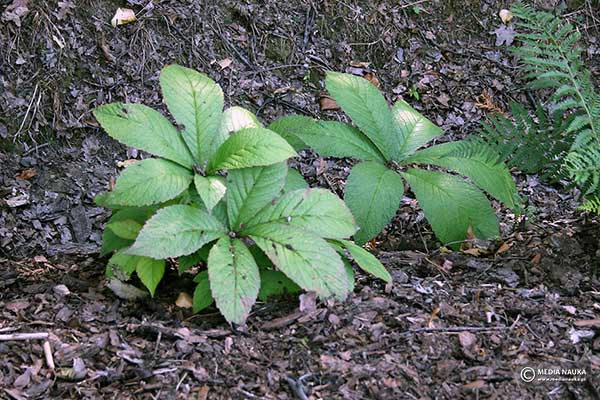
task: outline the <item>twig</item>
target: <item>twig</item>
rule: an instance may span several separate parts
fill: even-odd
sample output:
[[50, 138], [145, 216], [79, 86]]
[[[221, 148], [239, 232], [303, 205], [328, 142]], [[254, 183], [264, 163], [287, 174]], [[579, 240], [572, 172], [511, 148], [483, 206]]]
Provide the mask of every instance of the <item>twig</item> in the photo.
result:
[[415, 1], [408, 4], [401, 5], [400, 8], [401, 9], [407, 8], [412, 6], [416, 6], [416, 5], [424, 3], [430, 1], [428, 0], [417, 0], [419, 1]]
[[54, 370], [55, 368], [51, 346], [49, 342], [50, 341], [45, 340], [43, 344], [43, 348], [47, 365], [50, 370]]
[[302, 382], [302, 378], [298, 379], [297, 381], [294, 379], [290, 377], [286, 376], [284, 376], [284, 378], [299, 400], [308, 400], [307, 393], [306, 395], [305, 388]]
[[36, 333], [22, 333], [4, 334], [0, 335], [0, 341], [16, 341], [39, 340], [44, 340], [43, 345], [43, 349], [47, 365], [50, 370], [54, 370], [55, 368], [51, 346], [47, 339], [49, 335], [47, 332], [40, 332]]
[[36, 340], [47, 339], [49, 335], [47, 332], [41, 332], [37, 333], [22, 333], [6, 334], [0, 335], [0, 341], [17, 341]]
[[496, 331], [509, 330], [513, 329], [513, 326], [509, 327], [506, 326], [502, 327], [450, 327], [442, 328], [444, 327], [436, 328], [422, 328], [412, 329], [404, 332], [399, 335], [404, 336], [408, 336], [415, 333], [434, 333], [438, 332], [443, 333], [464, 332], [467, 331], [471, 332], [475, 332]]

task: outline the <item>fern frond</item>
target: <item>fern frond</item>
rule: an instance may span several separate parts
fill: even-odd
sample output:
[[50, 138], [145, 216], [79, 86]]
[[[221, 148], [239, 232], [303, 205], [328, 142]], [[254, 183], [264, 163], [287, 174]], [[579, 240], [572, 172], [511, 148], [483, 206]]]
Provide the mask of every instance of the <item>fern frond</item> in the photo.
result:
[[594, 197], [585, 200], [584, 203], [579, 206], [579, 209], [585, 211], [592, 212], [596, 214], [600, 214], [600, 197]]
[[583, 193], [587, 195], [594, 193], [600, 193], [600, 146], [581, 147], [575, 151], [571, 151], [565, 158], [565, 166], [570, 176], [577, 185], [581, 188]]
[[572, 25], [549, 13], [536, 11], [532, 7], [517, 3], [512, 6], [512, 13], [520, 19], [518, 26], [527, 29], [528, 33], [517, 34], [517, 39], [521, 42], [521, 46], [512, 50], [520, 59], [524, 70], [528, 73], [527, 77], [533, 79], [529, 86], [534, 89], [551, 88], [556, 88], [550, 100], [555, 103], [555, 111], [568, 111], [573, 110], [580, 111], [582, 115], [570, 127], [570, 133], [589, 128], [588, 137], [600, 145], [600, 101], [594, 91], [589, 72], [583, 68], [582, 57], [582, 50], [577, 44], [581, 36]]
[[542, 173], [542, 177], [557, 179], [562, 177], [561, 170], [562, 159], [567, 154], [573, 139], [565, 134], [564, 120], [561, 113], [551, 113], [546, 111], [540, 103], [537, 107], [535, 117], [529, 114], [528, 110], [519, 103], [511, 103], [511, 109], [514, 122], [501, 115], [493, 115], [488, 117], [489, 123], [482, 123], [482, 129], [479, 133], [481, 138], [475, 140], [482, 141], [494, 148], [500, 159], [506, 162], [509, 167], [517, 169], [526, 173]]

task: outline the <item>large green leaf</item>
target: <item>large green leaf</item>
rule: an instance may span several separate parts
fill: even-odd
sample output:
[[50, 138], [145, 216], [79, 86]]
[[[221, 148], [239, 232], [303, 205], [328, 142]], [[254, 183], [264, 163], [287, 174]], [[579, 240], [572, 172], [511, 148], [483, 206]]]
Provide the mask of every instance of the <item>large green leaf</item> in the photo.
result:
[[434, 138], [443, 134], [443, 130], [414, 109], [404, 100], [398, 100], [395, 104], [392, 111], [398, 129], [403, 139], [401, 146], [395, 156], [395, 161], [400, 161], [416, 151], [420, 147], [424, 145]]
[[106, 229], [109, 229], [115, 234], [121, 238], [129, 240], [134, 240], [141, 229], [142, 225], [134, 220], [130, 219], [121, 220], [112, 222], [106, 225]]
[[400, 204], [404, 191], [402, 179], [398, 174], [381, 164], [373, 162], [364, 162], [355, 166], [351, 171], [346, 184], [344, 199], [355, 217], [360, 229], [354, 236], [355, 242], [362, 244], [374, 237], [389, 223], [394, 216]]
[[356, 125], [377, 147], [387, 159], [394, 158], [401, 147], [403, 139], [396, 127], [392, 113], [384, 97], [375, 86], [365, 79], [353, 75], [333, 72], [328, 72], [326, 78], [326, 88], [341, 107], [350, 117]]
[[[140, 226], [156, 211], [156, 207], [132, 207], [120, 210], [114, 213], [109, 220], [106, 226], [110, 228], [111, 224], [119, 223], [123, 221], [132, 221], [134, 225]], [[102, 247], [100, 252], [100, 256], [105, 256], [113, 251], [122, 249], [128, 247], [133, 243], [133, 239], [126, 239], [115, 234], [111, 229], [105, 229], [102, 236]]]
[[225, 185], [223, 177], [213, 176], [206, 177], [196, 174], [194, 177], [194, 183], [199, 195], [209, 212], [213, 209], [216, 205], [225, 195], [227, 189]]
[[308, 189], [302, 189], [286, 193], [280, 198], [274, 201], [246, 222], [246, 231], [252, 231], [254, 226], [273, 223], [295, 226], [315, 233], [319, 236], [327, 238], [346, 238], [351, 236], [357, 231], [353, 216], [343, 201], [329, 191], [322, 189]]
[[309, 291], [314, 291], [322, 298], [333, 296], [343, 299], [348, 295], [348, 278], [341, 258], [325, 240], [310, 232], [291, 226], [280, 224], [262, 224], [247, 232], [254, 241], [269, 258], [275, 266], [302, 288]]
[[226, 233], [225, 227], [214, 217], [206, 212], [191, 206], [183, 205], [173, 205], [161, 209], [144, 225], [132, 247], [127, 250], [127, 254], [138, 255], [161, 259], [191, 254], [205, 244], [218, 238]]
[[155, 290], [164, 275], [166, 264], [165, 260], [157, 260], [146, 257], [139, 257], [139, 261], [136, 265], [136, 273], [142, 282], [150, 292], [152, 296], [154, 296]]
[[506, 165], [500, 161], [493, 151], [487, 145], [461, 141], [457, 141], [434, 146], [420, 151], [407, 159], [405, 163], [420, 163], [436, 165], [453, 170], [472, 179], [474, 183], [494, 197], [504, 203], [511, 208], [516, 208], [515, 199], [517, 195], [516, 185]]
[[262, 125], [256, 116], [251, 112], [241, 107], [235, 106], [229, 108], [224, 111], [221, 126], [221, 137], [227, 138], [234, 133], [242, 129], [249, 128], [262, 128]]
[[299, 171], [293, 168], [288, 168], [288, 171], [285, 183], [283, 189], [282, 187], [282, 192], [285, 193], [295, 190], [302, 189], [306, 189], [310, 186], [308, 184], [304, 179], [304, 178]]
[[287, 171], [287, 167], [285, 163], [279, 163], [269, 166], [247, 168], [229, 171], [227, 179], [228, 192], [227, 193], [227, 210], [231, 228], [236, 231], [240, 229], [245, 223], [267, 204], [273, 200], [280, 192], [285, 182]]
[[392, 281], [392, 277], [389, 273], [377, 258], [366, 250], [350, 241], [344, 240], [338, 241], [350, 254], [358, 266], [364, 271], [374, 276], [383, 280], [388, 283]]
[[228, 138], [217, 151], [210, 163], [210, 170], [212, 172], [223, 169], [236, 169], [257, 166], [264, 166], [273, 164], [284, 161], [291, 157], [296, 156], [296, 154], [292, 147], [282, 138], [274, 132], [263, 128], [247, 128], [239, 131]]
[[173, 161], [185, 167], [191, 167], [194, 162], [179, 132], [166, 118], [156, 111], [146, 106], [138, 104], [113, 103], [99, 107], [92, 112], [104, 130], [112, 137], [125, 145], [133, 147]]
[[107, 266], [112, 267], [118, 267], [120, 271], [124, 273], [125, 277], [129, 278], [133, 272], [135, 272], [137, 265], [144, 257], [136, 256], [125, 254], [118, 252], [113, 254], [107, 263]]
[[211, 249], [208, 260], [208, 270], [211, 292], [217, 306], [227, 321], [241, 325], [247, 318], [252, 307], [256, 300], [260, 287], [260, 279], [259, 270], [251, 253], [240, 239], [231, 239], [225, 235]]
[[161, 159], [147, 159], [138, 162], [128, 167], [123, 171], [118, 179], [114, 188], [110, 193], [110, 198], [112, 202], [125, 206], [142, 206], [160, 203], [175, 198], [185, 191], [189, 186], [192, 180], [193, 176], [191, 171], [169, 161]]
[[269, 124], [267, 128], [275, 132], [285, 139], [296, 151], [299, 151], [310, 147], [300, 139], [296, 134], [296, 130], [308, 121], [315, 121], [310, 118], [298, 115], [290, 115], [278, 119]]
[[222, 89], [207, 76], [194, 70], [177, 65], [171, 65], [164, 68], [160, 74], [160, 84], [167, 107], [176, 120], [183, 128], [182, 134], [186, 144], [202, 168], [208, 162], [217, 149], [226, 139], [221, 130], [221, 124], [224, 102]]
[[209, 278], [208, 276], [208, 272], [209, 271], [205, 270], [197, 274], [194, 280], [197, 284], [193, 296], [193, 312], [196, 313], [206, 308], [211, 305], [214, 301], [210, 288]]
[[436, 235], [441, 242], [445, 244], [453, 243], [456, 248], [456, 243], [464, 240], [470, 225], [476, 237], [486, 239], [497, 237], [499, 233], [498, 220], [488, 200], [482, 192], [474, 186], [466, 182], [459, 177], [440, 172], [415, 169], [409, 169], [401, 174], [408, 182]]
[[[385, 162], [385, 158], [369, 138], [356, 128], [346, 124], [334, 121], [317, 121], [311, 118], [303, 116], [286, 116], [272, 123], [269, 128], [274, 130], [278, 133], [285, 132], [282, 136], [286, 139], [295, 136], [307, 146], [313, 148], [320, 156], [343, 157], [351, 157], [363, 160], [371, 160]], [[292, 139], [291, 143], [296, 141]]]

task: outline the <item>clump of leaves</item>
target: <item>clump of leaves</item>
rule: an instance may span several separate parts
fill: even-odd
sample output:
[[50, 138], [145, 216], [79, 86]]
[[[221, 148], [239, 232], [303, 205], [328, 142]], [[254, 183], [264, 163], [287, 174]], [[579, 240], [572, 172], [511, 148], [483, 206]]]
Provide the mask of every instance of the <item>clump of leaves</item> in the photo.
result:
[[180, 273], [199, 264], [206, 266], [195, 276], [194, 310], [199, 311], [214, 302], [227, 320], [238, 324], [244, 322], [257, 298], [266, 299], [274, 293], [303, 289], [316, 292], [320, 297], [344, 298], [353, 287], [353, 273], [346, 259], [349, 255], [362, 268], [387, 281], [392, 278], [374, 256], [347, 240], [357, 230], [352, 214], [339, 198], [324, 189], [309, 189], [299, 173], [288, 169], [285, 161], [296, 154], [293, 148], [275, 132], [264, 128], [253, 114], [239, 107], [233, 107], [223, 111], [223, 94], [219, 86], [205, 75], [173, 64], [161, 71], [160, 82], [166, 105], [180, 127], [175, 127], [160, 113], [140, 104], [114, 103], [99, 107], [93, 113], [101, 125], [113, 138], [159, 157], [142, 160], [126, 168], [111, 191], [97, 197], [97, 203], [117, 210], [106, 225], [102, 254], [115, 252], [109, 261], [109, 273], [129, 277], [134, 271], [153, 295], [164, 274], [168, 259], [178, 258]]
[[[444, 243], [456, 243], [465, 239], [469, 226], [478, 238], [489, 238], [499, 235], [498, 220], [482, 189], [511, 208], [517, 208], [518, 202], [515, 184], [507, 168], [485, 144], [462, 141], [441, 144], [416, 151], [443, 133], [441, 129], [411, 107], [407, 102], [400, 100], [390, 109], [383, 95], [367, 80], [353, 75], [331, 72], [326, 76], [326, 87], [335, 100], [352, 120], [355, 126], [333, 121], [318, 121], [302, 116], [287, 116], [273, 122], [269, 128], [281, 134], [297, 149], [309, 147], [324, 156], [357, 158], [364, 161], [352, 168], [346, 184], [344, 198], [361, 229], [353, 236], [358, 243], [363, 243], [377, 235], [390, 221], [397, 211], [404, 192], [404, 180], [409, 184], [438, 238]], [[433, 166], [454, 171], [469, 178], [472, 183], [459, 176], [423, 166]], [[419, 169], [413, 164], [421, 164]]]
[[515, 123], [503, 117], [491, 118], [492, 125], [484, 125], [483, 139], [495, 147], [510, 164], [526, 172], [544, 171], [543, 176], [555, 181], [567, 179], [580, 188], [586, 198], [582, 209], [595, 211], [600, 200], [600, 94], [594, 87], [590, 71], [585, 66], [582, 56], [582, 49], [578, 44], [581, 35], [576, 28], [562, 19], [547, 12], [538, 11], [527, 5], [516, 3], [511, 6], [511, 11], [517, 18], [516, 25], [525, 31], [517, 34], [516, 38], [520, 46], [512, 48], [512, 52], [519, 57], [519, 68], [526, 73], [527, 86], [542, 94], [544, 108], [540, 107], [535, 111], [536, 119], [529, 116], [530, 112], [522, 106], [512, 106]]

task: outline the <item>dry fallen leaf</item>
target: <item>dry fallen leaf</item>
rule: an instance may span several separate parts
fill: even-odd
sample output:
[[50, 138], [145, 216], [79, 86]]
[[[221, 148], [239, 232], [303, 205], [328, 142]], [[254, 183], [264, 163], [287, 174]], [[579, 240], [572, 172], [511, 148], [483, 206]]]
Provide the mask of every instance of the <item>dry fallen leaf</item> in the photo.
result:
[[480, 389], [484, 387], [485, 387], [485, 381], [481, 380], [478, 380], [474, 381], [464, 385], [464, 388], [467, 389]]
[[498, 249], [496, 252], [496, 254], [500, 254], [505, 252], [509, 250], [512, 246], [515, 243], [511, 242], [504, 242]]
[[542, 255], [539, 253], [538, 253], [531, 259], [531, 263], [534, 265], [538, 265], [540, 263]]
[[16, 175], [16, 179], [21, 180], [29, 180], [37, 175], [37, 171], [33, 168], [29, 168], [22, 171], [18, 174]]
[[503, 23], [508, 23], [513, 17], [513, 15], [511, 11], [506, 9], [502, 9], [499, 13], [499, 15]]
[[111, 25], [114, 27], [136, 21], [137, 19], [134, 11], [130, 9], [126, 8], [118, 8], [114, 16], [111, 21]]
[[319, 98], [319, 104], [321, 111], [332, 110], [339, 110], [340, 106], [336, 103], [334, 99], [328, 96], [323, 96]]
[[117, 167], [120, 168], [125, 168], [138, 162], [140, 160], [132, 159], [128, 159], [126, 160], [117, 162]]
[[220, 65], [221, 70], [223, 70], [227, 68], [231, 65], [233, 61], [229, 58], [226, 58], [218, 62], [219, 67]]
[[192, 308], [193, 306], [193, 302], [192, 298], [188, 293], [184, 292], [180, 292], [177, 299], [175, 303], [178, 307], [183, 308]]
[[367, 80], [372, 83], [375, 87], [380, 88], [380, 83], [376, 76], [372, 73], [368, 72], [363, 75], [363, 78]]

